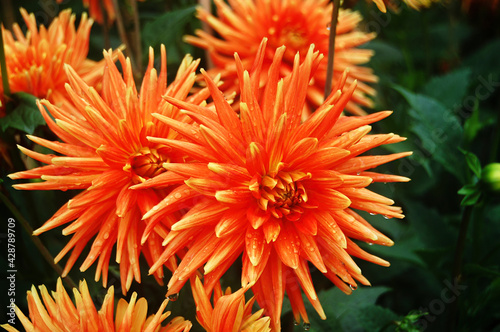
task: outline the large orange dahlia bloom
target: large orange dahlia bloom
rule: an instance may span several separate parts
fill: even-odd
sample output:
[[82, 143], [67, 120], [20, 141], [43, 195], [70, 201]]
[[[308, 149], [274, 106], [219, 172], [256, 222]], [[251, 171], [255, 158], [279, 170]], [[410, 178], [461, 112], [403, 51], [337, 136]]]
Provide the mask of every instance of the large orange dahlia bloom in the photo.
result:
[[[160, 325], [171, 313], [164, 312], [169, 300], [165, 300], [155, 314], [147, 318], [148, 304], [146, 298], [137, 298], [137, 293], [133, 293], [129, 302], [123, 299], [118, 300], [115, 313], [114, 290], [113, 285], [109, 288], [99, 311], [97, 311], [93, 302], [87, 285], [85, 281], [80, 282], [79, 290], [75, 288], [73, 292], [75, 300], [73, 304], [60, 279], [58, 279], [56, 290], [51, 296], [44, 285], [39, 286], [40, 296], [34, 286], [27, 293], [27, 299], [29, 311], [29, 319], [16, 306], [16, 314], [26, 331], [47, 332], [73, 332], [77, 331], [84, 332], [112, 332], [116, 331], [125, 332], [174, 332], [189, 331], [192, 325], [190, 321], [186, 321], [181, 317], [175, 317], [165, 326]], [[6, 324], [0, 326], [10, 332], [18, 332], [18, 330]]]
[[[68, 80], [64, 70], [64, 65], [69, 64], [80, 77], [91, 86], [95, 86], [102, 76], [105, 61], [97, 62], [87, 59], [89, 44], [89, 36], [93, 21], [83, 14], [78, 27], [75, 28], [75, 15], [72, 15], [70, 10], [64, 10], [51, 23], [48, 28], [41, 26], [37, 28], [36, 20], [34, 14], [29, 14], [22, 8], [21, 13], [27, 26], [28, 32], [24, 35], [19, 25], [14, 24], [11, 32], [2, 27], [5, 49], [6, 63], [11, 93], [26, 92], [40, 98], [44, 98], [59, 106], [68, 104], [68, 95], [64, 87]], [[0, 83], [0, 117], [5, 116], [5, 97]]]
[[[355, 241], [391, 246], [393, 242], [370, 225], [356, 210], [403, 219], [401, 208], [393, 206], [393, 201], [366, 188], [372, 182], [408, 181], [408, 178], [371, 172], [372, 168], [410, 154], [406, 153], [387, 155], [360, 155], [380, 145], [400, 142], [404, 139], [394, 134], [370, 134], [370, 124], [388, 116], [392, 112], [383, 112], [361, 117], [340, 117], [355, 89], [355, 82], [343, 92], [347, 77], [340, 79], [333, 93], [306, 121], [301, 122], [301, 111], [306, 101], [306, 88], [322, 57], [310, 47], [301, 66], [296, 55], [291, 75], [280, 80], [280, 69], [286, 53], [285, 47], [277, 48], [268, 75], [268, 82], [260, 99], [258, 84], [262, 70], [262, 64], [269, 51], [262, 43], [252, 75], [245, 71], [237, 56], [236, 66], [241, 85], [240, 117], [238, 117], [207, 74], [203, 72], [214, 102], [216, 112], [172, 98], [165, 98], [195, 120], [197, 125], [187, 126], [161, 115], [154, 116], [186, 137], [191, 143], [182, 147], [198, 163], [183, 164], [167, 163], [165, 168], [186, 178], [184, 189], [197, 191], [205, 196], [179, 221], [173, 225], [165, 240], [166, 249], [150, 271], [154, 271], [181, 248], [190, 247], [168, 284], [168, 295], [176, 294], [189, 277], [204, 265], [204, 286], [208, 293], [232, 263], [242, 254], [242, 286], [251, 285], [257, 301], [271, 318], [273, 330], [279, 330], [283, 296], [287, 292], [297, 321], [308, 321], [301, 295], [301, 288], [321, 316], [325, 317], [312, 283], [308, 262], [312, 264], [343, 291], [350, 293], [358, 281], [365, 285], [369, 284], [351, 257], [355, 256], [386, 267], [389, 263], [362, 250]], [[144, 217], [160, 217], [176, 199], [160, 204], [147, 213]], [[177, 144], [171, 140], [151, 137], [149, 141], [177, 148]]]
[[[220, 35], [219, 39], [201, 30], [195, 31], [198, 37], [190, 36], [185, 37], [187, 42], [208, 50], [215, 67], [209, 74], [220, 73], [224, 84], [222, 88], [226, 93], [238, 90], [237, 72], [233, 59], [233, 53], [238, 53], [245, 69], [250, 70], [257, 55], [257, 50], [262, 39], [267, 37], [272, 50], [283, 45], [287, 46], [279, 72], [282, 78], [291, 72], [294, 56], [298, 51], [302, 61], [312, 43], [320, 53], [328, 54], [329, 27], [333, 5], [326, 0], [229, 0], [229, 7], [223, 0], [215, 0], [218, 18], [199, 8], [198, 15], [201, 20], [207, 23]], [[356, 48], [376, 37], [374, 33], [366, 33], [359, 30], [357, 25], [362, 19], [359, 13], [348, 10], [340, 10], [335, 47], [333, 82], [337, 82], [345, 70], [349, 69], [348, 85], [357, 79], [358, 85], [346, 109], [353, 114], [365, 114], [360, 106], [372, 107], [372, 101], [366, 96], [375, 94], [375, 90], [365, 83], [377, 82], [377, 78], [369, 67], [360, 66], [367, 63], [373, 54], [373, 50]], [[327, 62], [323, 61], [319, 66], [307, 88], [307, 109], [316, 109], [323, 101], [327, 67]], [[273, 53], [269, 50], [263, 59], [264, 74], [272, 62]], [[265, 81], [264, 75], [261, 79]]]
[[197, 310], [197, 320], [207, 332], [227, 332], [231, 331], [236, 332], [265, 332], [270, 331], [270, 317], [262, 317], [263, 311], [262, 309], [253, 314], [251, 309], [256, 299], [252, 298], [245, 303], [245, 293], [248, 288], [242, 288], [232, 294], [230, 287], [223, 293], [219, 283], [214, 289], [213, 306], [211, 305], [210, 300], [199, 278], [197, 277], [191, 286]]
[[[37, 235], [64, 224], [71, 223], [62, 232], [66, 235], [73, 234], [72, 239], [54, 260], [58, 261], [72, 249], [64, 271], [66, 275], [87, 244], [95, 236], [91, 249], [80, 269], [85, 270], [97, 260], [96, 281], [102, 275], [106, 285], [110, 255], [116, 242], [116, 260], [119, 264], [123, 291], [129, 288], [133, 279], [140, 281], [139, 259], [141, 251], [149, 264], [157, 260], [161, 252], [161, 242], [171, 226], [180, 216], [179, 212], [173, 211], [152, 227], [148, 226], [149, 220], [141, 220], [143, 215], [169, 194], [181, 194], [170, 184], [179, 182], [181, 177], [173, 173], [166, 174], [162, 164], [166, 162], [184, 162], [184, 152], [171, 151], [171, 148], [146, 140], [150, 135], [176, 140], [180, 136], [150, 114], [157, 113], [183, 123], [192, 121], [161, 97], [166, 95], [198, 104], [208, 96], [207, 90], [187, 98], [195, 79], [195, 71], [199, 61], [193, 61], [189, 56], [184, 59], [174, 82], [167, 86], [166, 55], [162, 46], [160, 75], [153, 69], [154, 57], [151, 49], [148, 67], [139, 94], [136, 89], [129, 59], [125, 59], [120, 51], [118, 55], [124, 74], [120, 74], [109, 53], [103, 52], [106, 64], [101, 95], [87, 85], [71, 67], [66, 67], [70, 83], [66, 88], [75, 107], [60, 108], [45, 100], [38, 105], [50, 128], [63, 142], [55, 142], [32, 136], [27, 136], [34, 142], [61, 154], [60, 156], [42, 154], [20, 147], [25, 154], [48, 165], [8, 175], [13, 179], [41, 179], [45, 181], [13, 185], [16, 189], [31, 190], [57, 190], [80, 189], [84, 190], [57, 211], [54, 216], [33, 233]], [[163, 185], [141, 190], [130, 190], [130, 187], [160, 175], [165, 175]], [[147, 241], [141, 243], [141, 236], [146, 227], [150, 233]], [[155, 276], [161, 281], [164, 272], [158, 270]]]

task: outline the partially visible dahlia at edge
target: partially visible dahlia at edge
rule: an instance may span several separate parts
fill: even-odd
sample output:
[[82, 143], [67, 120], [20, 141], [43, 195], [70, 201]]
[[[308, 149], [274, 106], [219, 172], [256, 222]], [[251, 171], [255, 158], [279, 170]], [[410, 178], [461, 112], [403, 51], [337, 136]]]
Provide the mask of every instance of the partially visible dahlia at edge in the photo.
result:
[[252, 314], [252, 310], [255, 298], [245, 301], [245, 293], [248, 288], [241, 288], [232, 294], [230, 287], [224, 293], [218, 283], [214, 288], [213, 301], [213, 307], [210, 301], [210, 293], [207, 294], [199, 278], [191, 279], [191, 286], [194, 299], [196, 305], [197, 319], [200, 324], [207, 332], [239, 331], [244, 332], [266, 332], [270, 331], [270, 318], [262, 316], [263, 308]]
[[[66, 65], [66, 72], [70, 83], [65, 86], [73, 107], [59, 107], [47, 100], [39, 102], [39, 108], [49, 127], [61, 141], [52, 141], [29, 135], [29, 140], [54, 151], [59, 155], [38, 153], [20, 146], [21, 151], [30, 157], [46, 165], [33, 169], [10, 174], [11, 179], [42, 179], [12, 186], [21, 190], [83, 190], [65, 204], [41, 227], [33, 233], [37, 235], [66, 224], [61, 233], [73, 236], [54, 260], [59, 261], [69, 253], [63, 275], [67, 274], [85, 249], [88, 243], [93, 243], [80, 268], [83, 272], [97, 261], [95, 277], [98, 281], [102, 275], [104, 286], [107, 282], [109, 262], [113, 253], [119, 266], [122, 289], [125, 294], [133, 280], [141, 282], [140, 261], [141, 253], [150, 266], [159, 259], [162, 249], [161, 244], [171, 227], [182, 215], [178, 210], [172, 211], [153, 225], [143, 215], [170, 194], [181, 196], [183, 189], [176, 186], [184, 178], [172, 172], [166, 172], [162, 165], [169, 162], [182, 163], [189, 157], [186, 153], [148, 140], [149, 135], [172, 140], [182, 139], [177, 133], [151, 114], [160, 114], [186, 124], [193, 121], [176, 107], [161, 98], [165, 95], [188, 101], [194, 105], [204, 103], [209, 90], [202, 90], [196, 94], [188, 96], [196, 77], [195, 71], [199, 62], [187, 55], [181, 64], [174, 81], [167, 86], [167, 66], [165, 48], [161, 49], [161, 72], [153, 68], [154, 56], [150, 48], [149, 63], [139, 91], [134, 82], [130, 60], [118, 51], [118, 58], [124, 74], [120, 73], [109, 52], [104, 52], [106, 67], [100, 94], [85, 82], [72, 67]], [[130, 189], [135, 185], [160, 176], [165, 181], [153, 188], [138, 190]], [[154, 275], [160, 283], [164, 275], [161, 268]], [[166, 266], [172, 270], [177, 266], [173, 258]], [[147, 240], [141, 241], [145, 229], [149, 235]]]
[[[27, 299], [29, 315], [25, 315], [20, 309], [16, 307], [16, 313], [20, 322], [27, 332], [98, 332], [185, 332], [190, 331], [192, 323], [180, 317], [175, 317], [167, 324], [162, 326], [162, 322], [169, 316], [170, 312], [164, 312], [169, 300], [164, 300], [157, 312], [147, 318], [148, 308], [148, 301], [144, 298], [137, 298], [137, 293], [133, 293], [129, 302], [123, 299], [118, 300], [115, 309], [114, 292], [114, 286], [109, 287], [99, 312], [96, 308], [85, 280], [81, 281], [78, 289], [73, 288], [74, 302], [63, 287], [60, 277], [57, 282], [56, 290], [49, 293], [45, 285], [39, 286], [39, 294], [34, 285], [27, 293]], [[1, 327], [10, 332], [20, 332], [9, 324], [2, 324]]]
[[[164, 241], [165, 249], [149, 272], [154, 273], [179, 252], [188, 249], [168, 284], [168, 296], [176, 295], [188, 279], [203, 271], [205, 291], [209, 294], [236, 259], [242, 259], [241, 285], [252, 289], [258, 304], [271, 319], [271, 330], [278, 331], [285, 292], [290, 300], [295, 320], [309, 321], [302, 298], [302, 291], [321, 317], [326, 318], [316, 293], [310, 271], [311, 264], [345, 293], [351, 293], [358, 283], [370, 285], [351, 256], [385, 266], [390, 263], [361, 249], [358, 242], [390, 246], [394, 243], [364, 219], [359, 211], [382, 215], [388, 218], [403, 218], [401, 207], [393, 206], [394, 201], [367, 189], [372, 182], [406, 182], [409, 178], [375, 172], [372, 168], [412, 154], [407, 152], [387, 155], [370, 154], [371, 150], [382, 145], [401, 142], [405, 139], [395, 134], [371, 134], [371, 125], [390, 115], [389, 111], [363, 116], [340, 116], [356, 90], [356, 80], [349, 85], [346, 73], [339, 78], [333, 91], [306, 121], [301, 120], [303, 107], [307, 101], [307, 89], [323, 57], [311, 46], [305, 55], [296, 55], [288, 76], [283, 79], [281, 69], [288, 53], [286, 47], [266, 47], [265, 39], [260, 45], [252, 72], [247, 71], [237, 54], [235, 66], [240, 84], [240, 112], [238, 116], [206, 72], [202, 72], [214, 103], [215, 110], [166, 96], [166, 100], [182, 110], [195, 123], [187, 124], [160, 114], [152, 115], [188, 140], [185, 144], [153, 135], [147, 138], [151, 143], [163, 145], [188, 155], [193, 162], [187, 163], [168, 162], [162, 165], [168, 172], [185, 178], [179, 190], [194, 191], [203, 196], [171, 229]], [[160, 220], [184, 197], [170, 195], [168, 201], [163, 200], [143, 217]], [[268, 81], [262, 90], [259, 83], [264, 75]], [[269, 54], [273, 54], [270, 65], [264, 65]], [[152, 179], [133, 188], [145, 188]]]
[[[64, 86], [68, 81], [64, 68], [65, 64], [71, 65], [73, 69], [89, 86], [97, 86], [102, 78], [104, 67], [104, 61], [96, 62], [87, 58], [89, 43], [89, 36], [93, 21], [83, 14], [78, 27], [75, 27], [76, 16], [69, 10], [62, 11], [52, 22], [48, 27], [43, 26], [37, 27], [35, 16], [22, 8], [21, 13], [27, 27], [27, 32], [25, 36], [18, 24], [14, 24], [11, 31], [1, 28], [1, 32], [3, 33], [7, 71], [11, 93], [24, 92], [31, 94], [39, 98], [43, 98], [58, 106], [70, 107], [69, 96]], [[0, 117], [5, 116], [5, 108], [6, 100], [3, 91], [3, 85], [0, 83]]]
[[[314, 44], [320, 53], [327, 55], [328, 51], [332, 5], [329, 0], [229, 0], [227, 5], [223, 0], [215, 0], [217, 11], [217, 18], [203, 9], [198, 9], [198, 17], [210, 26], [220, 37], [215, 37], [201, 30], [196, 31], [196, 36], [186, 36], [185, 40], [189, 43], [207, 50], [215, 68], [208, 71], [210, 75], [220, 74], [224, 85], [220, 88], [227, 94], [240, 91], [237, 71], [233, 59], [234, 53], [238, 53], [244, 68], [250, 71], [257, 56], [257, 52], [262, 38], [267, 38], [270, 48], [263, 56], [263, 68], [260, 85], [264, 86], [267, 71], [273, 60], [272, 50], [284, 45], [286, 49], [279, 70], [280, 78], [290, 74], [292, 70], [295, 54], [299, 52], [301, 60], [304, 60], [310, 45]], [[378, 81], [371, 68], [364, 66], [374, 54], [372, 50], [359, 47], [374, 38], [376, 34], [363, 32], [358, 26], [362, 19], [358, 12], [340, 9], [336, 34], [333, 75], [333, 86], [343, 77], [343, 73], [347, 68], [350, 74], [347, 79], [347, 85], [358, 79], [357, 86], [346, 107], [347, 112], [359, 115], [366, 114], [362, 107], [372, 108], [373, 102], [369, 97], [375, 95], [375, 91], [369, 84]], [[327, 61], [320, 63], [307, 87], [307, 98], [304, 106], [306, 113], [315, 109], [323, 103], [327, 68]]]

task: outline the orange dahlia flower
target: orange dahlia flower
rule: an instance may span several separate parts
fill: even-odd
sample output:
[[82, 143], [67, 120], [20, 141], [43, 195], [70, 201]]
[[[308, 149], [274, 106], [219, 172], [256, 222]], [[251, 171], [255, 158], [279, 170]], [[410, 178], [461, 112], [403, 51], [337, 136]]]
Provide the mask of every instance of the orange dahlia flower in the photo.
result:
[[[57, 282], [56, 290], [51, 296], [44, 285], [39, 286], [40, 296], [34, 286], [27, 293], [27, 299], [29, 311], [29, 319], [16, 306], [16, 314], [26, 331], [47, 332], [72, 332], [76, 331], [85, 332], [110, 332], [114, 331], [127, 332], [174, 332], [189, 331], [192, 325], [190, 321], [186, 321], [181, 317], [176, 317], [165, 326], [161, 326], [162, 322], [169, 316], [171, 312], [164, 312], [169, 300], [164, 301], [156, 313], [147, 318], [148, 304], [145, 298], [137, 299], [137, 294], [133, 292], [129, 304], [125, 299], [120, 299], [116, 307], [116, 312], [114, 316], [114, 289], [111, 285], [98, 312], [95, 307], [85, 280], [80, 282], [79, 290], [73, 289], [74, 299], [74, 304], [63, 286], [60, 277]], [[0, 326], [10, 332], [18, 332], [18, 330], [6, 324]]]
[[[34, 14], [29, 14], [21, 8], [21, 13], [27, 26], [28, 31], [25, 37], [18, 24], [14, 24], [12, 28], [13, 32], [6, 30], [2, 27], [5, 47], [6, 64], [11, 92], [27, 92], [39, 98], [44, 98], [57, 105], [68, 104], [68, 95], [64, 87], [68, 80], [64, 71], [64, 65], [69, 64], [80, 77], [91, 86], [95, 86], [99, 79], [101, 79], [104, 66], [104, 61], [98, 62], [87, 59], [90, 29], [93, 23], [84, 13], [76, 30], [75, 25], [76, 15], [72, 15], [70, 10], [64, 10], [52, 22], [47, 29], [43, 26], [37, 27]], [[0, 117], [5, 116], [5, 98], [1, 84], [0, 87]]]
[[[298, 51], [302, 61], [312, 43], [320, 53], [328, 54], [329, 32], [328, 26], [331, 20], [332, 4], [327, 0], [229, 0], [230, 7], [223, 0], [216, 0], [218, 19], [200, 7], [197, 14], [201, 20], [208, 23], [221, 38], [214, 37], [201, 30], [195, 31], [198, 37], [188, 36], [184, 39], [189, 43], [208, 50], [215, 67], [209, 74], [220, 73], [224, 84], [221, 89], [228, 92], [238, 91], [237, 71], [233, 59], [233, 54], [238, 53], [246, 70], [250, 70], [257, 55], [257, 50], [262, 39], [267, 38], [272, 50], [285, 44], [286, 49], [279, 73], [281, 77], [288, 75], [292, 69], [294, 56]], [[333, 82], [337, 82], [345, 70], [349, 69], [348, 85], [358, 79], [357, 88], [346, 109], [353, 114], [366, 114], [360, 106], [372, 107], [373, 103], [367, 96], [374, 96], [376, 91], [367, 84], [376, 82], [377, 78], [370, 68], [361, 66], [369, 61], [373, 54], [373, 50], [356, 48], [376, 37], [374, 33], [365, 33], [356, 28], [362, 19], [359, 13], [348, 10], [340, 10], [335, 47]], [[327, 67], [327, 62], [323, 61], [320, 65], [307, 88], [307, 109], [316, 109], [323, 101]], [[263, 73], [266, 73], [273, 60], [273, 53], [268, 50], [263, 59]], [[263, 74], [261, 86], [266, 79]]]
[[[116, 260], [120, 265], [120, 274], [124, 293], [134, 279], [140, 282], [139, 258], [141, 251], [149, 264], [157, 260], [161, 252], [161, 242], [171, 226], [180, 216], [179, 212], [174, 211], [153, 226], [148, 226], [149, 220], [141, 220], [143, 215], [169, 194], [182, 195], [172, 184], [183, 179], [174, 173], [165, 173], [162, 163], [184, 161], [184, 153], [175, 151], [168, 147], [146, 140], [150, 135], [176, 140], [180, 136], [150, 114], [156, 113], [175, 119], [182, 123], [192, 121], [170, 104], [164, 101], [161, 96], [166, 95], [197, 104], [204, 99], [202, 93], [186, 98], [195, 80], [195, 71], [199, 62], [186, 57], [181, 65], [175, 81], [167, 87], [166, 57], [164, 46], [161, 55], [161, 70], [158, 76], [153, 66], [154, 58], [152, 48], [149, 55], [149, 63], [139, 94], [136, 89], [129, 59], [125, 59], [122, 53], [117, 54], [124, 72], [122, 77], [113, 61], [109, 52], [104, 52], [106, 68], [103, 78], [102, 95], [98, 94], [94, 88], [87, 85], [71, 67], [66, 67], [70, 83], [66, 87], [74, 106], [70, 108], [59, 107], [46, 100], [40, 102], [39, 107], [49, 127], [63, 142], [54, 142], [32, 136], [27, 136], [34, 142], [61, 154], [60, 156], [42, 154], [20, 147], [25, 155], [49, 165], [9, 175], [13, 179], [41, 179], [45, 181], [13, 185], [16, 189], [31, 190], [57, 190], [80, 189], [84, 190], [57, 211], [54, 216], [33, 233], [37, 235], [61, 225], [71, 223], [62, 232], [66, 235], [73, 234], [72, 239], [54, 260], [58, 261], [72, 249], [64, 271], [66, 275], [87, 244], [95, 236], [90, 251], [80, 269], [85, 270], [97, 260], [96, 281], [102, 273], [104, 285], [107, 281], [108, 265], [113, 247], [116, 243]], [[129, 190], [134, 185], [155, 177], [163, 179], [162, 185], [142, 190]], [[141, 235], [146, 228], [150, 233], [148, 239], [141, 243]], [[155, 275], [160, 281], [164, 274], [159, 270]]]
[[194, 299], [196, 304], [197, 316], [197, 320], [207, 332], [226, 332], [230, 331], [257, 332], [265, 332], [270, 331], [270, 317], [262, 317], [263, 311], [262, 309], [252, 315], [252, 307], [255, 301], [254, 297], [245, 303], [245, 293], [248, 288], [242, 288], [232, 294], [230, 287], [223, 293], [219, 284], [215, 288], [213, 301], [214, 306], [211, 305], [210, 300], [199, 278], [197, 276], [195, 282], [191, 284]]
[[[387, 117], [391, 112], [383, 112], [361, 117], [340, 117], [355, 90], [355, 82], [345, 89], [346, 76], [338, 80], [335, 90], [310, 118], [301, 123], [301, 111], [306, 101], [307, 86], [322, 57], [311, 46], [299, 67], [300, 56], [296, 55], [291, 75], [280, 80], [280, 69], [286, 53], [285, 47], [277, 48], [268, 75], [268, 81], [262, 96], [258, 98], [258, 85], [263, 69], [262, 63], [270, 51], [262, 43], [253, 73], [249, 74], [237, 56], [236, 66], [241, 85], [240, 117], [236, 115], [208, 75], [202, 71], [214, 101], [216, 112], [169, 97], [164, 97], [171, 103], [183, 109], [198, 125], [187, 126], [161, 115], [153, 115], [186, 137], [191, 143], [183, 147], [184, 151], [199, 162], [188, 164], [164, 163], [165, 168], [186, 178], [184, 188], [197, 191], [205, 196], [179, 221], [173, 225], [164, 242], [166, 249], [150, 271], [154, 271], [181, 248], [190, 247], [168, 284], [168, 295], [175, 294], [195, 271], [204, 265], [205, 288], [208, 293], [232, 263], [242, 254], [242, 286], [250, 285], [259, 304], [271, 318], [273, 330], [279, 330], [283, 296], [288, 294], [296, 320], [309, 322], [302, 301], [301, 288], [321, 317], [325, 317], [314, 288], [309, 269], [308, 261], [347, 294], [359, 283], [369, 285], [351, 256], [355, 256], [387, 267], [389, 263], [362, 250], [354, 240], [388, 246], [394, 243], [370, 225], [356, 210], [383, 215], [388, 218], [404, 218], [401, 208], [392, 206], [395, 202], [366, 188], [372, 182], [408, 181], [408, 178], [368, 171], [374, 167], [411, 154], [403, 153], [388, 155], [360, 155], [380, 145], [400, 142], [404, 139], [394, 134], [370, 134], [370, 124]], [[176, 199], [166, 204], [160, 204], [145, 215], [160, 217]], [[174, 141], [161, 138], [150, 138], [151, 142], [178, 148]]]

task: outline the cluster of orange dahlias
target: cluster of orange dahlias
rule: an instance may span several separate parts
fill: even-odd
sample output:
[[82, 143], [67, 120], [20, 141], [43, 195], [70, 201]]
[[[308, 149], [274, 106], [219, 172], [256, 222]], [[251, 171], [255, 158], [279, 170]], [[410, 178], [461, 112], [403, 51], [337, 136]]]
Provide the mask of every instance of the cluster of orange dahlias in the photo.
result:
[[[72, 238], [54, 260], [58, 261], [68, 254], [63, 278], [85, 250], [82, 272], [96, 263], [95, 278], [106, 286], [111, 255], [119, 266], [122, 292], [126, 294], [134, 280], [141, 283], [140, 262], [144, 258], [157, 281], [162, 285], [167, 267], [167, 297], [174, 298], [187, 281], [191, 282], [198, 320], [207, 331], [279, 331], [284, 296], [288, 295], [296, 322], [309, 322], [301, 294], [305, 295], [322, 318], [326, 318], [314, 288], [310, 270], [312, 266], [348, 295], [358, 284], [370, 285], [351, 256], [385, 266], [390, 263], [359, 248], [359, 242], [389, 246], [394, 243], [362, 217], [360, 211], [403, 219], [402, 210], [391, 200], [368, 189], [372, 182], [405, 182], [408, 178], [374, 172], [375, 167], [411, 154], [369, 155], [372, 148], [405, 140], [394, 134], [371, 134], [371, 124], [390, 116], [389, 111], [367, 115], [361, 107], [371, 107], [375, 90], [368, 85], [378, 78], [365, 66], [373, 52], [357, 47], [376, 37], [359, 30], [360, 13], [341, 10], [335, 47], [334, 89], [325, 100], [322, 95], [326, 79], [326, 63], [331, 5], [325, 0], [229, 0], [229, 4], [215, 0], [218, 18], [200, 9], [197, 14], [219, 34], [219, 38], [200, 31], [186, 41], [209, 50], [215, 67], [201, 74], [203, 88], [192, 89], [200, 77], [195, 74], [199, 62], [186, 55], [173, 82], [167, 85], [166, 54], [162, 47], [159, 72], [154, 67], [154, 53], [150, 50], [149, 63], [140, 87], [136, 86], [130, 62], [121, 52], [104, 51], [104, 59], [99, 64], [86, 59], [91, 22], [83, 16], [76, 31], [73, 16], [65, 10], [48, 28], [37, 28], [33, 17], [22, 11], [30, 33], [25, 37], [17, 26], [12, 29], [17, 40], [6, 30], [2, 30], [6, 40], [9, 80], [13, 91], [27, 91], [42, 99], [37, 106], [58, 141], [28, 135], [29, 140], [55, 152], [47, 155], [20, 146], [22, 153], [46, 165], [10, 174], [10, 179], [35, 179], [13, 187], [24, 190], [81, 190], [57, 211], [34, 235], [64, 225], [63, 234]], [[192, 325], [179, 317], [163, 328], [165, 301], [156, 314], [147, 319], [147, 302], [133, 295], [129, 303], [121, 299], [114, 314], [113, 289], [109, 290], [99, 313], [94, 306], [84, 281], [72, 304], [60, 281], [51, 298], [45, 287], [28, 292], [29, 318], [17, 310], [20, 320], [27, 331], [187, 331]], [[241, 290], [223, 292], [219, 281], [237, 259], [242, 262]], [[255, 298], [245, 303], [245, 291], [252, 291]], [[262, 310], [252, 314], [254, 300]], [[344, 109], [358, 116], [343, 116]]]

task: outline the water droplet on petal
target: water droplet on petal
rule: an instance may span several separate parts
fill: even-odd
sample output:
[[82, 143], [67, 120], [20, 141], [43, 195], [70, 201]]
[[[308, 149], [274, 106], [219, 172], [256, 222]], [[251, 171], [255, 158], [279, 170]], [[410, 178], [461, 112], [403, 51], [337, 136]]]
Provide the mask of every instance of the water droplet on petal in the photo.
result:
[[372, 246], [374, 244], [372, 243], [368, 243], [368, 245]]
[[383, 215], [384, 219], [390, 219], [390, 217], [386, 215]]
[[109, 233], [106, 232], [103, 236], [104, 239], [108, 239], [109, 237]]
[[377, 215], [374, 213], [370, 212], [369, 214], [373, 216], [373, 215]]
[[175, 301], [177, 300], [179, 296], [177, 292], [176, 294], [169, 295], [168, 298], [170, 301]]
[[181, 193], [177, 193], [173, 196], [177, 199], [180, 199], [182, 197]]
[[312, 324], [308, 323], [304, 322], [303, 325], [303, 329], [307, 331], [308, 330], [310, 329], [311, 325]]

